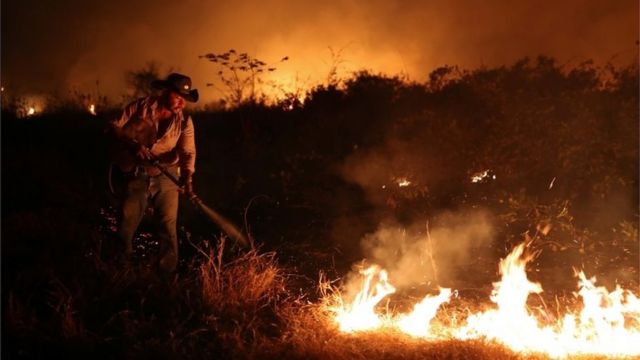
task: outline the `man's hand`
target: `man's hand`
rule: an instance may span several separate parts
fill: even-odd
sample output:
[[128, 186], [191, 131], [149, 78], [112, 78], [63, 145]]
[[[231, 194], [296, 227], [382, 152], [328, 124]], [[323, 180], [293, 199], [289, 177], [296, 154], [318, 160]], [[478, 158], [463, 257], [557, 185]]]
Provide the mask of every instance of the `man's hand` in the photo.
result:
[[180, 180], [181, 188], [181, 192], [191, 199], [195, 197], [195, 195], [193, 192], [192, 177], [192, 173], [188, 171], [184, 171], [181, 176]]
[[135, 155], [137, 159], [141, 161], [145, 161], [153, 159], [153, 156], [149, 150], [145, 146], [136, 143], [135, 151]]

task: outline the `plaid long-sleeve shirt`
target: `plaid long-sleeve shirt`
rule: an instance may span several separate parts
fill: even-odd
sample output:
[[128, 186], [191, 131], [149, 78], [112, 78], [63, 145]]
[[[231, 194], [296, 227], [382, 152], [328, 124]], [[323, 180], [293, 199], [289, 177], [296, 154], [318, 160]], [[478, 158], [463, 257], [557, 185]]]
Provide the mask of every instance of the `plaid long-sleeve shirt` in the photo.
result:
[[132, 102], [126, 106], [121, 116], [111, 121], [110, 125], [116, 136], [122, 139], [133, 140], [149, 148], [151, 153], [167, 164], [179, 164], [181, 171], [195, 172], [195, 162], [196, 154], [193, 122], [190, 116], [185, 117], [181, 111], [173, 115], [163, 135], [159, 133], [159, 97], [145, 97]]

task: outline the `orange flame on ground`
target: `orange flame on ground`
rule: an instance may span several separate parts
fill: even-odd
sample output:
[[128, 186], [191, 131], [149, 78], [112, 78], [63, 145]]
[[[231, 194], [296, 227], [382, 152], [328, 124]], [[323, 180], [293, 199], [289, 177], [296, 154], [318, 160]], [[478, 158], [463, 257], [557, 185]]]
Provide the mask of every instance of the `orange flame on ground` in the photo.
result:
[[[578, 294], [583, 298], [583, 307], [578, 318], [572, 313], [567, 314], [555, 324], [544, 326], [527, 310], [526, 301], [529, 294], [542, 292], [541, 284], [530, 282], [526, 276], [525, 265], [531, 258], [522, 256], [525, 244], [519, 244], [500, 264], [501, 281], [495, 284], [491, 299], [499, 308], [470, 316], [465, 327], [457, 331], [457, 337], [464, 339], [482, 337], [498, 341], [517, 351], [530, 352], [543, 352], [553, 357], [562, 357], [579, 354], [624, 355], [640, 355], [640, 327], [638, 321], [640, 314], [640, 303], [635, 295], [618, 287], [614, 292], [610, 293], [603, 287], [594, 286], [595, 278], [589, 281], [581, 271]], [[633, 328], [625, 329], [625, 314], [636, 320]]]
[[[428, 296], [415, 306], [414, 311], [410, 315], [386, 316], [385, 326], [397, 328], [403, 332], [416, 337], [433, 338], [449, 337], [462, 340], [484, 338], [501, 343], [516, 351], [526, 353], [541, 352], [557, 359], [571, 355], [594, 354], [612, 356], [640, 356], [640, 299], [630, 291], [618, 287], [611, 293], [606, 288], [595, 286], [595, 278], [587, 279], [583, 272], [579, 274], [579, 295], [584, 303], [579, 314], [568, 313], [555, 323], [545, 324], [529, 312], [526, 304], [529, 294], [542, 292], [542, 286], [529, 280], [526, 274], [526, 263], [531, 260], [531, 256], [523, 256], [525, 244], [520, 244], [505, 259], [501, 260], [499, 267], [502, 279], [495, 284], [490, 299], [498, 308], [469, 315], [464, 323], [459, 326], [452, 326], [435, 331], [430, 328], [429, 323], [435, 316], [440, 305], [449, 301], [452, 292], [448, 289], [441, 289], [439, 296]], [[341, 331], [349, 332], [378, 329], [383, 324], [379, 315], [375, 313], [375, 307], [383, 298], [396, 291], [389, 282], [385, 271], [375, 265], [363, 271], [365, 278], [362, 290], [348, 307], [340, 307], [337, 312], [336, 320]], [[377, 283], [373, 283], [375, 274], [379, 274]]]
[[[346, 332], [369, 330], [377, 328], [382, 324], [382, 320], [375, 312], [375, 306], [385, 297], [390, 294], [395, 292], [395, 288], [388, 282], [388, 276], [386, 271], [381, 269], [378, 266], [374, 265], [366, 269], [360, 271], [364, 278], [362, 289], [356, 296], [353, 302], [347, 306], [342, 306], [335, 309], [336, 315], [336, 320], [340, 326], [340, 330]], [[376, 279], [375, 286], [372, 287], [372, 282]]]
[[441, 288], [438, 296], [431, 296], [427, 295], [421, 302], [415, 305], [413, 312], [407, 315], [400, 316], [398, 319], [398, 326], [401, 331], [415, 337], [430, 337], [430, 321], [434, 318], [439, 307], [442, 304], [449, 301], [451, 296], [451, 289]]
[[[336, 320], [341, 331], [346, 332], [367, 331], [374, 330], [383, 326], [396, 326], [402, 331], [414, 336], [428, 336], [429, 330], [429, 324], [441, 304], [448, 301], [451, 295], [451, 289], [440, 289], [440, 294], [436, 296], [427, 296], [419, 303], [415, 305], [412, 313], [393, 318], [386, 315], [377, 315], [374, 308], [387, 296], [395, 292], [395, 288], [388, 282], [388, 276], [386, 271], [375, 265], [360, 272], [364, 276], [362, 288], [353, 301], [345, 306], [343, 302], [332, 309], [336, 314]], [[372, 285], [377, 276], [377, 281]]]
[[410, 181], [406, 178], [397, 178], [396, 181], [399, 187], [406, 187], [410, 185], [411, 185], [411, 181]]

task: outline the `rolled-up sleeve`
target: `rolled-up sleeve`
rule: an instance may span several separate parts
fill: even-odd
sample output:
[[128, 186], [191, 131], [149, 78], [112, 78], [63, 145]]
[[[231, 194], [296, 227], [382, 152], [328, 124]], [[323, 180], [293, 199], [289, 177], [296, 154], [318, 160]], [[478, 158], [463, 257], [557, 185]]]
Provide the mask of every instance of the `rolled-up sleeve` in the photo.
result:
[[180, 167], [182, 171], [188, 171], [194, 174], [195, 170], [195, 165], [196, 153], [195, 140], [194, 127], [193, 122], [191, 116], [187, 116], [186, 123], [183, 129], [177, 144], [178, 149], [180, 158]]

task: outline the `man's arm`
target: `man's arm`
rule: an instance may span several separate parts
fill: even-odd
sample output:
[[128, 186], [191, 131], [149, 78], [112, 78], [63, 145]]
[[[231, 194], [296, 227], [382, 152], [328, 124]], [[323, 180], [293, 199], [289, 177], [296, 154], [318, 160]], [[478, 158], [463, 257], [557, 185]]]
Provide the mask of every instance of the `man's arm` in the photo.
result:
[[[132, 102], [125, 107], [121, 116], [110, 121], [107, 126], [107, 133], [122, 146], [123, 146], [133, 155], [139, 160], [147, 160], [151, 159], [151, 155], [148, 149], [142, 145], [137, 143], [134, 138], [133, 138], [124, 131], [124, 127], [139, 110], [141, 105], [141, 100], [137, 100]], [[119, 156], [123, 156], [121, 152]]]
[[128, 123], [132, 116], [138, 111], [139, 105], [139, 101], [137, 100], [128, 104], [124, 109], [120, 117], [114, 119], [109, 121], [107, 131], [113, 136], [117, 139], [123, 141], [132, 141], [123, 131], [124, 126]]
[[177, 147], [180, 159], [180, 166], [182, 174], [186, 173], [193, 174], [195, 171], [195, 162], [196, 156], [195, 137], [194, 128], [192, 119], [189, 115], [184, 122], [186, 122], [177, 144]]
[[179, 139], [177, 145], [179, 156], [181, 175], [181, 182], [187, 195], [191, 195], [193, 193], [192, 182], [192, 176], [195, 171], [195, 161], [196, 153], [194, 128], [192, 118], [188, 116], [185, 121], [185, 125], [183, 128]]

